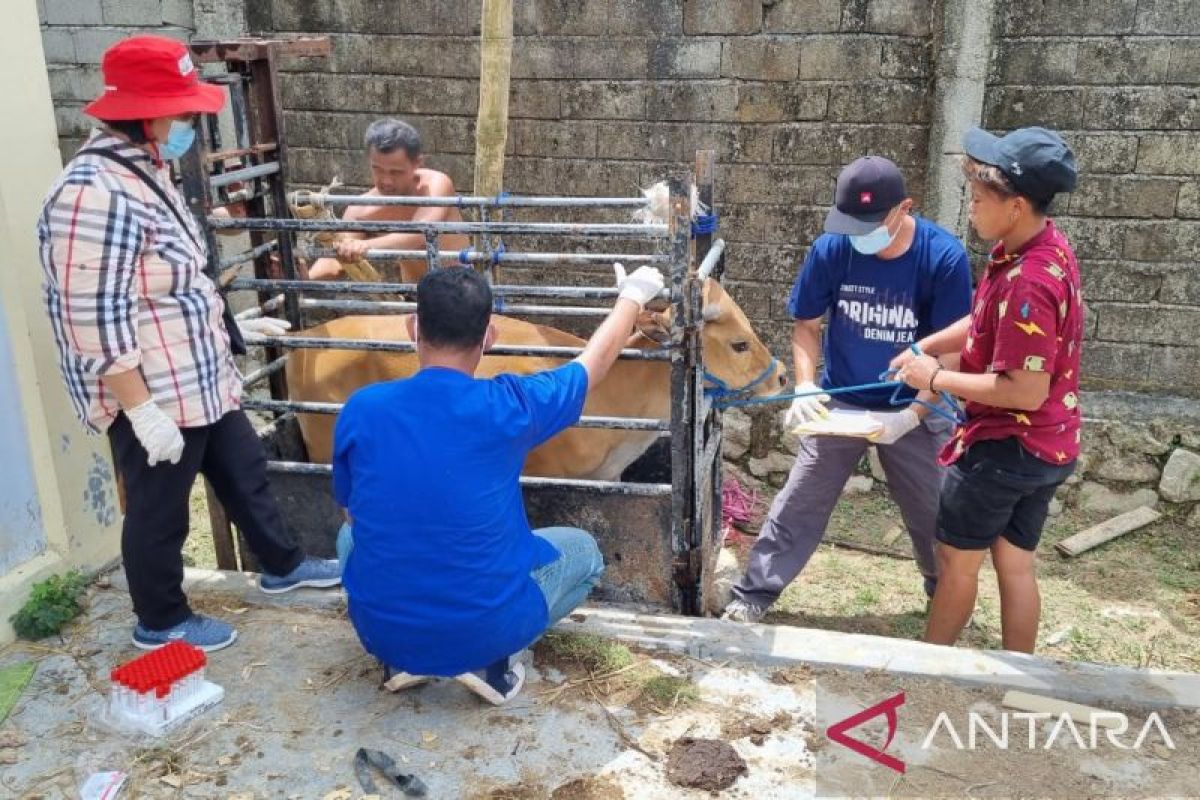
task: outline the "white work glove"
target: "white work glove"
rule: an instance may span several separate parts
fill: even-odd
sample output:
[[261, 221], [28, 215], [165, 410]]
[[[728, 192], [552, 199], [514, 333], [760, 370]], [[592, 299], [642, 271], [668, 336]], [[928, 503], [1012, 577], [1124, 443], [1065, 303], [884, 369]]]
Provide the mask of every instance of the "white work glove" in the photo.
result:
[[[827, 417], [829, 413], [824, 404], [830, 401], [830, 395], [822, 393], [794, 398], [784, 417], [785, 426], [790, 429], [807, 422], [814, 421]], [[819, 392], [820, 388], [810, 381], [796, 385], [795, 393]]]
[[881, 434], [872, 440], [876, 444], [890, 445], [894, 443], [920, 425], [920, 419], [916, 412], [910, 407], [899, 411], [891, 412], [880, 412], [876, 411], [868, 412], [869, 418], [882, 424], [884, 429]]
[[291, 324], [286, 320], [268, 316], [257, 317], [257, 318], [236, 320], [243, 338], [252, 338], [258, 336], [281, 336], [291, 329]]
[[614, 262], [613, 266], [620, 298], [629, 299], [637, 303], [642, 308], [651, 300], [657, 297], [663, 289], [665, 284], [663, 276], [659, 269], [649, 266], [641, 266], [631, 274], [627, 276], [623, 265], [619, 262]]
[[148, 464], [151, 468], [161, 461], [179, 464], [184, 448], [184, 439], [177, 425], [151, 400], [124, 412], [130, 421], [135, 435], [146, 451]]

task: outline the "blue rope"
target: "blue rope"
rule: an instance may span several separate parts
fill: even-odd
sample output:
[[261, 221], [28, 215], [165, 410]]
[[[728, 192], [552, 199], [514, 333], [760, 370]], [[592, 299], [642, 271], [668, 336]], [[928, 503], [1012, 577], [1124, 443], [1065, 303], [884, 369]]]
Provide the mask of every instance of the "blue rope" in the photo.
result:
[[458, 260], [461, 265], [469, 265], [470, 261], [471, 247], [469, 246], [461, 249], [458, 254]]
[[502, 190], [496, 195], [495, 200], [497, 205], [502, 206], [505, 200], [511, 196], [507, 191]]
[[692, 238], [696, 238], [699, 235], [711, 234], [716, 232], [718, 228], [718, 214], [713, 210], [711, 213], [696, 215], [692, 221], [691, 234]]
[[501, 256], [506, 252], [506, 248], [503, 242], [501, 242], [491, 255], [491, 262], [493, 267], [498, 266], [501, 260]]
[[[772, 358], [766, 369], [750, 382], [742, 387], [733, 388], [723, 381], [706, 371], [703, 376], [705, 380], [713, 385], [704, 389], [705, 393], [713, 402], [714, 406], [721, 409], [789, 401], [797, 398], [824, 395], [833, 395], [882, 389], [894, 389], [888, 403], [893, 407], [908, 406], [915, 403], [957, 425], [963, 424], [967, 421], [965, 414], [951, 395], [946, 391], [939, 392], [939, 401], [932, 403], [916, 398], [907, 398], [900, 395], [908, 386], [902, 381], [884, 379], [894, 374], [896, 370], [887, 370], [881, 373], [879, 382], [842, 387], [779, 394], [762, 397], [747, 397], [748, 393], [772, 375], [778, 367], [778, 359]], [[914, 344], [911, 349], [915, 354], [922, 355], [920, 349]]]

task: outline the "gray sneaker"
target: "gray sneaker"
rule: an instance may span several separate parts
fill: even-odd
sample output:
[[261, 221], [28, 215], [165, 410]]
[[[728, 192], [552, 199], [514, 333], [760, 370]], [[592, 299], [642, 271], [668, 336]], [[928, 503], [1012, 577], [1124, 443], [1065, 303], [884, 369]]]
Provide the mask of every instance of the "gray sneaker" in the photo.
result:
[[733, 599], [724, 610], [721, 619], [746, 623], [758, 623], [767, 615], [768, 608], [748, 603], [739, 599]]
[[281, 593], [302, 587], [327, 588], [338, 586], [341, 582], [341, 572], [340, 563], [335, 559], [322, 559], [307, 557], [287, 575], [279, 576], [263, 573], [259, 577], [259, 587], [262, 592], [270, 594]]
[[194, 614], [183, 622], [164, 630], [151, 630], [138, 623], [132, 633], [132, 641], [135, 646], [144, 650], [155, 650], [173, 641], [182, 641], [208, 652], [220, 650], [232, 644], [237, 638], [237, 631], [229, 624], [213, 618], [197, 614]]

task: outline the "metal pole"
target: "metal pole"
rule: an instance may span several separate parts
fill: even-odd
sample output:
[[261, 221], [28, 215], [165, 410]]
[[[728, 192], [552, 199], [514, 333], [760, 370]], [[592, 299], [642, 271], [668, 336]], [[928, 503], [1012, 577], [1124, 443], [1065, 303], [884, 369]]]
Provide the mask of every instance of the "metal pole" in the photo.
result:
[[[669, 433], [669, 420], [650, 418], [599, 416], [582, 416], [573, 427], [596, 429], [628, 430]], [[340, 413], [345, 404], [339, 403], [296, 401], [292, 400], [282, 401], [257, 398], [246, 398], [242, 402], [244, 408], [284, 413], [289, 412], [333, 415]]]
[[277, 231], [344, 231], [377, 234], [400, 233], [473, 234], [486, 232], [501, 235], [572, 235], [642, 239], [666, 238], [668, 234], [667, 226], [658, 224], [592, 223], [468, 222], [388, 221], [374, 221], [331, 219], [249, 218], [229, 218], [208, 217], [207, 222], [214, 229]]
[[[404, 283], [336, 281], [311, 281], [280, 279], [259, 279], [237, 278], [229, 283], [229, 290], [252, 290], [293, 291], [318, 294], [341, 294], [410, 293], [416, 290], [416, 283]], [[614, 299], [619, 295], [616, 288], [600, 287], [506, 285], [492, 286], [494, 295], [506, 297], [530, 297], [568, 299]], [[671, 299], [671, 290], [665, 289], [659, 296], [664, 299]]]
[[[565, 488], [582, 489], [599, 493], [635, 496], [663, 496], [671, 494], [672, 489], [671, 484], [653, 483], [637, 483], [576, 479], [521, 476], [520, 485], [524, 488]], [[266, 461], [268, 472], [315, 475], [332, 475], [332, 469], [329, 465], [298, 462], [278, 461]]]
[[[414, 343], [407, 341], [401, 341], [307, 337], [293, 335], [284, 337], [258, 336], [247, 338], [247, 344], [298, 349], [354, 350], [384, 352], [415, 352]], [[500, 356], [537, 356], [569, 360], [578, 357], [583, 351], [583, 347], [495, 345], [483, 355]], [[620, 351], [619, 358], [628, 360], [651, 361], [665, 361], [671, 359], [671, 351], [661, 349], [645, 350], [629, 348]]]
[[[243, 389], [249, 388], [259, 381], [276, 373], [285, 368], [288, 359], [288, 355], [284, 354], [266, 365], [251, 372], [243, 377], [242, 382]], [[243, 400], [244, 407], [248, 400]], [[288, 402], [286, 401], [271, 401], [274, 402]]]
[[725, 250], [725, 241], [719, 238], [713, 242], [708, 252], [704, 257], [697, 271], [697, 278], [701, 281], [708, 279], [722, 258]]
[[[555, 253], [523, 253], [509, 252], [495, 253], [488, 249], [478, 250], [469, 248], [467, 253], [438, 251], [438, 260], [443, 263], [461, 264], [463, 254], [470, 263], [487, 264], [496, 261], [502, 264], [536, 264], [559, 263], [574, 265], [599, 265], [610, 269], [612, 261], [620, 261], [626, 264], [669, 264], [669, 257], [661, 254]], [[367, 251], [364, 257], [368, 260], [413, 260], [427, 257], [427, 250], [372, 249]], [[304, 257], [312, 259], [337, 256], [337, 252], [332, 248], [307, 246], [300, 248]]]
[[270, 162], [265, 164], [256, 165], [217, 174], [212, 177], [209, 182], [212, 189], [218, 189], [234, 183], [247, 181], [262, 177], [274, 175], [280, 172], [281, 168], [278, 162]]
[[297, 204], [311, 204], [333, 206], [401, 206], [424, 207], [491, 208], [641, 208], [646, 206], [646, 198], [619, 198], [560, 196], [465, 196], [443, 197], [407, 196], [337, 195], [301, 190], [292, 193], [293, 202]]
[[[301, 307], [307, 309], [335, 310], [360, 313], [381, 314], [393, 313], [398, 314], [415, 313], [417, 307], [415, 302], [384, 301], [333, 300], [301, 299]], [[549, 306], [516, 304], [512, 305], [504, 304], [503, 314], [510, 316], [527, 315], [538, 316], [587, 317], [605, 318], [611, 313], [611, 307], [571, 306]]]

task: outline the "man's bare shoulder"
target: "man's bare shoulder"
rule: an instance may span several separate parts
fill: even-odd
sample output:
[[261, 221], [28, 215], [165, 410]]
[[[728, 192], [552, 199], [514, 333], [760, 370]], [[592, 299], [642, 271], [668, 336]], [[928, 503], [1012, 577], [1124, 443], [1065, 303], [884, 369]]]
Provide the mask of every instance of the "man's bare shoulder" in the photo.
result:
[[[346, 220], [360, 220], [370, 215], [377, 208], [373, 206], [362, 206], [350, 205], [345, 208], [342, 218]], [[359, 196], [378, 196], [379, 193], [375, 187]]]
[[420, 181], [420, 196], [441, 197], [453, 196], [456, 192], [452, 179], [445, 173], [429, 168], [421, 168], [416, 171]]

